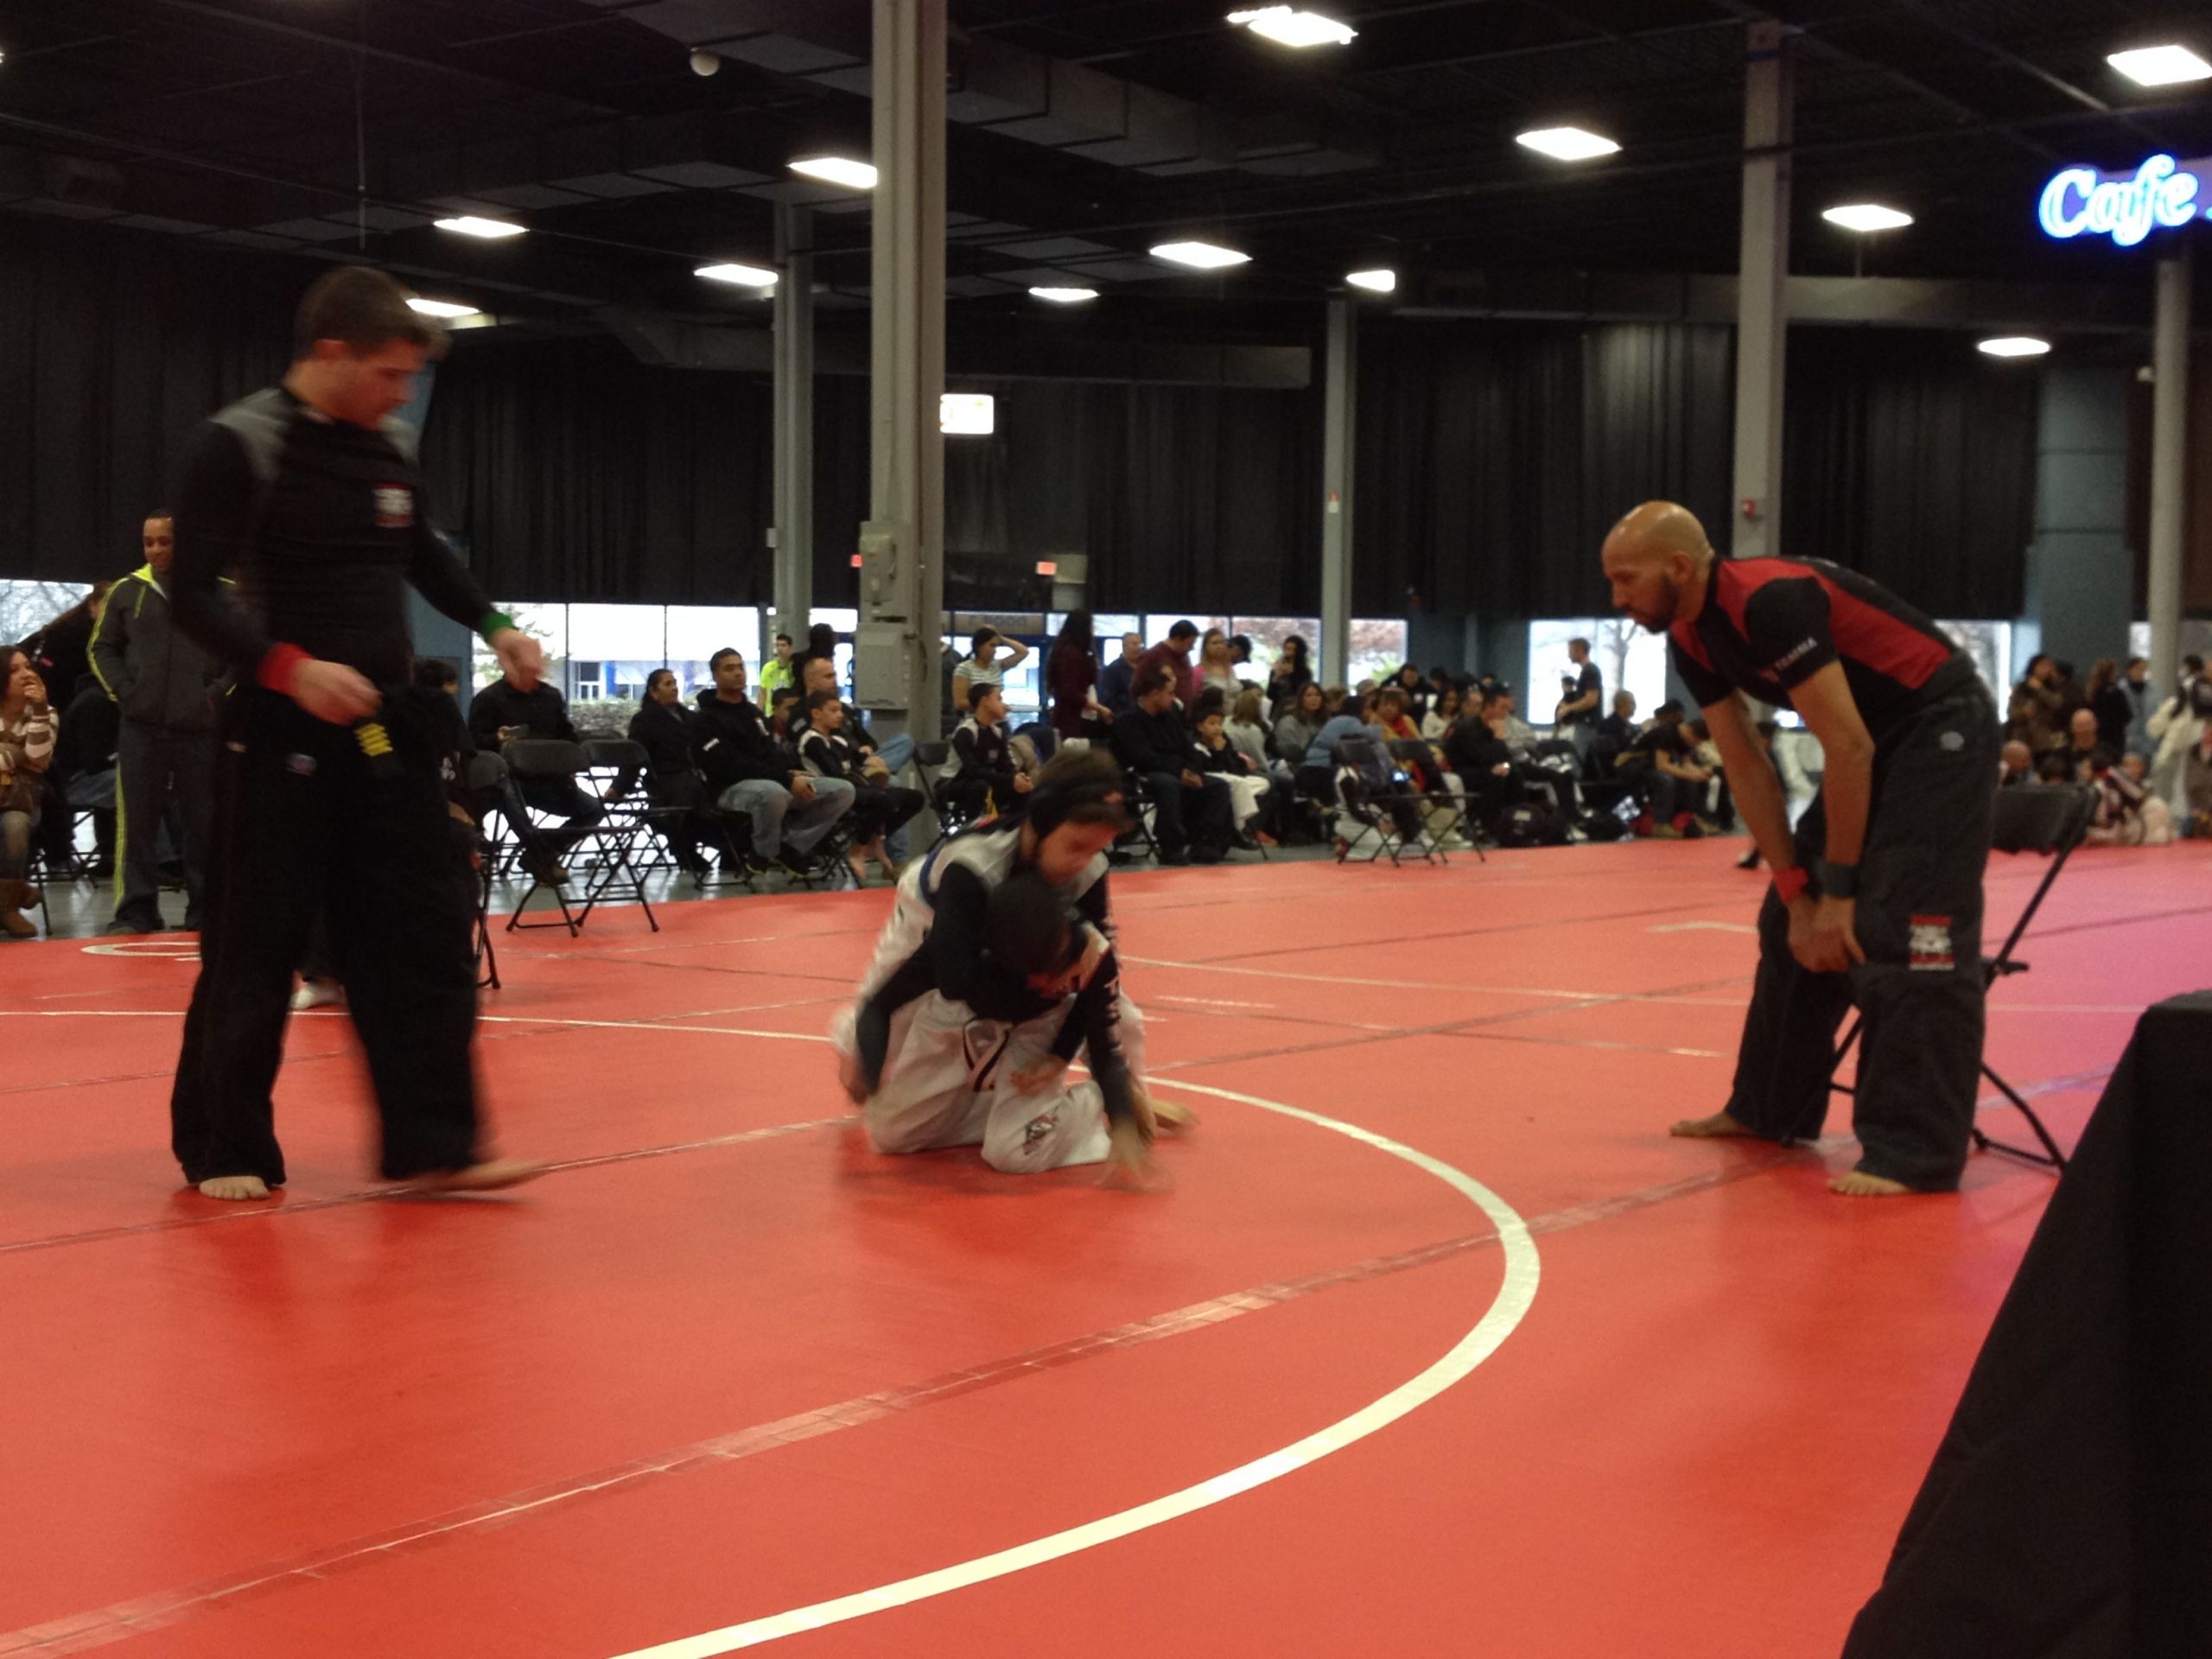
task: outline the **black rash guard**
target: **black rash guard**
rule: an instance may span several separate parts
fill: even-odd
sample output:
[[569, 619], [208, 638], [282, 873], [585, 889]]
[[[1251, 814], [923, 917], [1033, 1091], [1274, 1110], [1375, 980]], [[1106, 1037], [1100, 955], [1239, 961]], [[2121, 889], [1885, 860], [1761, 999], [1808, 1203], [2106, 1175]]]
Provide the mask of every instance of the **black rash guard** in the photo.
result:
[[1864, 576], [1821, 559], [1721, 559], [1714, 563], [1703, 607], [1693, 623], [1678, 623], [1669, 631], [1674, 668], [1701, 707], [1724, 702], [1738, 688], [1770, 704], [1790, 705], [1790, 691], [1830, 663], [1840, 662], [1862, 719], [1878, 745], [1922, 708], [1976, 683], [1976, 669], [1930, 620]]
[[[174, 607], [179, 622], [194, 639], [233, 663], [242, 675], [283, 689], [278, 671], [298, 652], [350, 666], [382, 687], [406, 682], [413, 657], [404, 588], [410, 582], [443, 614], [481, 633], [507, 625], [431, 525], [410, 435], [396, 425], [373, 430], [324, 417], [288, 391], [277, 387], [255, 395], [210, 418], [192, 439], [175, 499]], [[226, 601], [217, 583], [235, 575], [239, 605]]]

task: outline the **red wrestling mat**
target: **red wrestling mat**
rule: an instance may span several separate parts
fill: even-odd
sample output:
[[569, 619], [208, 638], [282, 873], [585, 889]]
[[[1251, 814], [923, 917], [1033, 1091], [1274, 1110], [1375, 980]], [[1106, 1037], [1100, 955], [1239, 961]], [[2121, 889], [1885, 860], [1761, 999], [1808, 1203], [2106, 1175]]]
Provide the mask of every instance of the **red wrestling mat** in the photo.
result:
[[[669, 905], [656, 937], [630, 912], [601, 912], [583, 940], [501, 938], [506, 990], [486, 997], [481, 1063], [500, 1148], [561, 1166], [512, 1199], [437, 1202], [377, 1194], [368, 1181], [364, 1074], [342, 1015], [296, 1018], [276, 1105], [293, 1185], [269, 1206], [223, 1206], [178, 1192], [165, 1148], [167, 1082], [192, 969], [177, 940], [48, 943], [5, 951], [0, 1300], [10, 1313], [0, 1403], [10, 1501], [0, 1518], [0, 1654], [315, 1655], [320, 1659], [690, 1659], [760, 1641], [814, 1655], [1400, 1654], [1759, 1659], [1834, 1651], [1868, 1591], [2050, 1186], [2043, 1172], [1977, 1156], [1959, 1197], [1851, 1204], [1821, 1185], [1853, 1155], [1669, 1141], [1664, 1124], [1722, 1103], [1749, 978], [1758, 878], [1728, 868], [1738, 843], [1574, 848], [1396, 871], [1304, 863], [1116, 876], [1117, 910], [1158, 1085], [1204, 1115], [1150, 1195], [1101, 1191], [1087, 1172], [1003, 1178], [967, 1154], [878, 1159], [849, 1125], [820, 1035], [870, 951], [887, 893]], [[2070, 1140], [2145, 1002], [2212, 981], [2207, 855], [2192, 849], [2079, 855], [1992, 1007], [1990, 1056]], [[1993, 864], [1992, 920], [2010, 922], [2041, 867]]]

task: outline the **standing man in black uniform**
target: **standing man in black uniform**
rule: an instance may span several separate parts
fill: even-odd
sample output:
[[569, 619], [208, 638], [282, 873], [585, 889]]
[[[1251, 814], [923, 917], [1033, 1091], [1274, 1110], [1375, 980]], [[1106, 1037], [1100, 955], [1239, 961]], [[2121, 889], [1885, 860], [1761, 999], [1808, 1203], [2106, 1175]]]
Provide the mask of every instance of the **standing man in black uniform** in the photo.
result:
[[[1982, 879], [1990, 842], [1999, 734], [1995, 705], [1972, 664], [1928, 618], [1856, 573], [1820, 560], [1719, 560], [1694, 516], [1675, 504], [1652, 501], [1633, 510], [1608, 535], [1602, 558], [1615, 605], [1653, 632], [1669, 631], [1673, 667], [1702, 707], [1738, 809], [1776, 874], [1759, 919], [1761, 956], [1731, 1096], [1724, 1111], [1673, 1126], [1688, 1136], [1757, 1135], [1787, 1144], [1818, 1136], [1827, 1112], [1834, 1032], [1854, 1001], [1865, 1017], [1853, 1112], [1862, 1159], [1830, 1187], [1849, 1197], [1954, 1190], [1968, 1152], [1983, 1040]], [[1779, 781], [1760, 747], [1738, 690], [1797, 711], [1826, 751], [1823, 787], [1791, 835]]]
[[[173, 1147], [188, 1180], [214, 1199], [263, 1199], [286, 1178], [270, 1106], [294, 969], [315, 914], [327, 913], [335, 961], [367, 1056], [382, 1126], [382, 1175], [462, 1190], [509, 1185], [538, 1173], [534, 1166], [481, 1154], [472, 1053], [475, 1010], [469, 880], [449, 836], [432, 717], [404, 690], [411, 664], [404, 588], [410, 582], [443, 613], [477, 629], [517, 685], [536, 683], [543, 652], [486, 598], [430, 526], [410, 433], [391, 420], [443, 335], [383, 273], [346, 267], [312, 285], [296, 315], [294, 365], [283, 383], [219, 412], [193, 440], [175, 503], [175, 612], [184, 631], [234, 665], [241, 685], [219, 756], [216, 834], [201, 957], [171, 1101]], [[224, 573], [237, 575], [238, 606], [218, 589]]]

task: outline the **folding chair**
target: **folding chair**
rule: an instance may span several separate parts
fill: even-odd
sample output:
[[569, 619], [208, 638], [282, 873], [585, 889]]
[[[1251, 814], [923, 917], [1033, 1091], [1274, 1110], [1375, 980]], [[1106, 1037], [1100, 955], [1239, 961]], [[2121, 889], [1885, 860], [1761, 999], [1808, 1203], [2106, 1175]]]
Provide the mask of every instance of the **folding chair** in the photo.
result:
[[494, 751], [479, 751], [468, 758], [462, 774], [465, 791], [477, 817], [478, 859], [473, 948], [480, 988], [500, 989], [502, 986], [488, 921], [491, 895], [499, 852], [486, 828], [491, 812], [506, 801], [507, 768], [503, 757]]
[[[2013, 953], [2073, 851], [2082, 843], [2096, 806], [2097, 791], [2088, 785], [2021, 785], [1996, 791], [1991, 849], [2007, 854], [2031, 853], [2050, 857], [2050, 867], [1996, 955], [1980, 958], [1986, 990], [2001, 979], [2027, 971], [2031, 964], [2016, 957]], [[2043, 1152], [1993, 1140], [1977, 1126], [1972, 1132], [1973, 1143], [1980, 1150], [2000, 1152], [2063, 1172], [2067, 1159], [2031, 1105], [1984, 1058], [1980, 1071], [2024, 1118], [2043, 1148]], [[1855, 1018], [1836, 1050], [1834, 1065], [1839, 1068], [1856, 1043], [1864, 1018]], [[1835, 1092], [1853, 1096], [1856, 1088], [1832, 1078], [1830, 1086]]]
[[675, 809], [653, 808], [643, 793], [626, 792], [617, 798], [614, 787], [626, 776], [632, 791], [640, 791], [651, 762], [642, 746], [626, 738], [592, 738], [582, 743], [583, 765], [578, 774], [599, 800], [606, 815], [594, 833], [594, 857], [575, 925], [580, 931], [594, 906], [607, 900], [635, 899], [655, 933], [659, 930], [634, 858], [639, 845], [666, 816]]
[[[558, 739], [518, 739], [506, 745], [503, 755], [507, 768], [506, 816], [530, 812], [522, 791], [531, 782], [573, 782], [587, 766], [582, 745]], [[531, 880], [505, 926], [508, 931], [562, 927], [574, 938], [583, 924], [568, 890], [559, 884], [545, 882], [533, 868], [529, 870]], [[560, 911], [559, 918], [523, 919], [531, 899], [542, 890], [551, 893]], [[584, 847], [599, 839], [600, 827], [573, 836], [569, 851]], [[512, 824], [518, 836], [528, 837], [522, 821]]]
[[[1424, 791], [1415, 791], [1412, 798], [1421, 804], [1421, 824], [1438, 861], [1449, 863], [1442, 844], [1444, 837], [1458, 831], [1476, 853], [1479, 862], [1487, 862], [1479, 842], [1478, 833], [1471, 830], [1467, 800], [1444, 786]], [[1433, 745], [1425, 740], [1394, 739], [1388, 745], [1390, 754], [1401, 770], [1414, 766], [1433, 772], [1439, 765]], [[1430, 819], [1433, 812], [1448, 813], [1451, 822], [1440, 832]]]
[[948, 837], [966, 827], [976, 817], [967, 800], [945, 790], [944, 769], [950, 757], [950, 743], [941, 741], [917, 744], [912, 758], [918, 780], [928, 807], [938, 821], [940, 836]]
[[[1402, 862], [1402, 855], [1410, 853], [1433, 864], [1437, 857], [1427, 844], [1421, 823], [1421, 798], [1416, 792], [1389, 786], [1397, 772], [1395, 762], [1377, 740], [1355, 735], [1338, 740], [1332, 747], [1340, 810], [1359, 830], [1358, 836], [1344, 838], [1336, 852], [1338, 863], [1345, 863], [1371, 838], [1376, 845], [1361, 861], [1371, 864], [1387, 855], [1395, 867]], [[1413, 805], [1417, 826], [1410, 836], [1400, 827], [1390, 806], [1401, 802]]]

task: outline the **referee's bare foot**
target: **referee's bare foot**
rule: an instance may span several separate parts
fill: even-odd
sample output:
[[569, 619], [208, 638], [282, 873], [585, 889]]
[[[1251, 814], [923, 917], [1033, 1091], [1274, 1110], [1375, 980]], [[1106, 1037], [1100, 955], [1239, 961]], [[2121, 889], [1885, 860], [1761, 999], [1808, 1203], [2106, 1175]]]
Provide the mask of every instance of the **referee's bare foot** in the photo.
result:
[[1900, 1182], [1858, 1169], [1830, 1179], [1828, 1185], [1832, 1192], [1846, 1197], [1891, 1197], [1913, 1195], [1915, 1190]]
[[1670, 1126], [1669, 1132], [1671, 1136], [1687, 1138], [1726, 1138], [1754, 1136], [1757, 1133], [1724, 1109], [1707, 1116], [1677, 1121]]
[[502, 1190], [531, 1181], [545, 1173], [542, 1165], [517, 1159], [495, 1159], [453, 1170], [430, 1172], [410, 1179], [404, 1185], [415, 1190], [436, 1192], [464, 1192]]
[[207, 1179], [198, 1183], [198, 1190], [202, 1196], [213, 1199], [226, 1201], [265, 1200], [271, 1196], [270, 1187], [260, 1177], [250, 1175], [237, 1175]]

